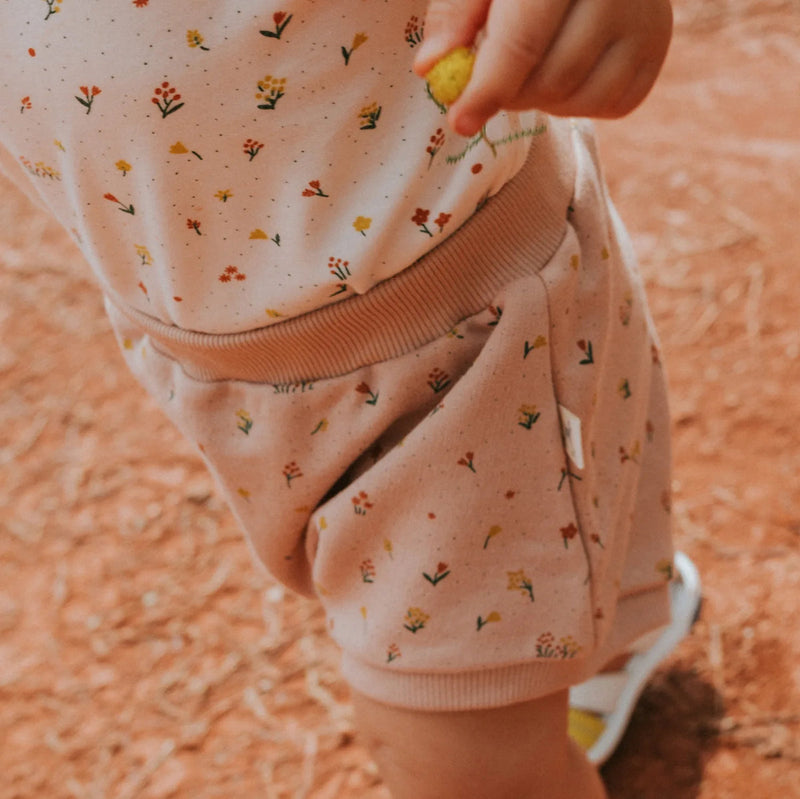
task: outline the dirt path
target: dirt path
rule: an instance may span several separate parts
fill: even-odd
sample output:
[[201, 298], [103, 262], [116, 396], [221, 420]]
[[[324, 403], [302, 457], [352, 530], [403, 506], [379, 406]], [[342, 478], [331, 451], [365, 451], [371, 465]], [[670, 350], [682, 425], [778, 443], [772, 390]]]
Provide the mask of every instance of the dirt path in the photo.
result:
[[[300, 799], [387, 799], [362, 749], [354, 741], [345, 688], [317, 606], [289, 595], [254, 571], [238, 533], [192, 449], [167, 424], [124, 369], [83, 263], [66, 237], [0, 181], [0, 799], [156, 799], [162, 797]], [[632, 118], [600, 128], [609, 182], [638, 248], [672, 378], [676, 463], [674, 510], [678, 543], [700, 564], [705, 582], [704, 618], [646, 692], [619, 752], [603, 770], [613, 799], [749, 799], [754, 796], [800, 798], [800, 630], [796, 622], [800, 582], [800, 224], [800, 4], [795, 0], [679, 0], [676, 40], [662, 81], [652, 98]]]

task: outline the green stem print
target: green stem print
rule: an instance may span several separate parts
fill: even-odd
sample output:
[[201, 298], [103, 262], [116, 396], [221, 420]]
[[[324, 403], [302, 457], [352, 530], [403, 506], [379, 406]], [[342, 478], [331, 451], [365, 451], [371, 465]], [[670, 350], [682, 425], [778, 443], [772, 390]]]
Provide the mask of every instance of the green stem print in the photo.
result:
[[101, 93], [101, 89], [98, 87], [93, 85], [90, 90], [88, 86], [80, 86], [79, 89], [83, 95], [83, 97], [75, 96], [76, 100], [87, 109], [85, 113], [89, 114], [95, 97]]
[[356, 392], [364, 395], [368, 395], [369, 398], [365, 400], [365, 403], [374, 406], [377, 404], [379, 396], [379, 392], [373, 392], [370, 387], [366, 382], [361, 382], [355, 389]]
[[623, 378], [620, 382], [618, 386], [618, 391], [620, 395], [623, 399], [627, 399], [632, 396], [632, 392], [630, 386], [629, 380], [627, 378]]
[[52, 15], [61, 11], [61, 5], [62, 0], [45, 0], [48, 10], [45, 20], [46, 22]]
[[414, 607], [410, 607], [407, 611], [405, 618], [404, 628], [415, 634], [418, 630], [423, 629], [430, 618], [431, 617], [419, 608]]
[[488, 614], [485, 620], [480, 616], [477, 617], [477, 631], [479, 631], [487, 624], [501, 621], [501, 617], [498, 611], [493, 611]]
[[450, 570], [448, 568], [448, 564], [441, 562], [437, 564], [437, 569], [433, 576], [432, 576], [427, 573], [423, 572], [423, 577], [435, 587], [440, 581], [444, 579], [450, 574]]
[[455, 155], [447, 156], [446, 161], [449, 164], [455, 164], [462, 160], [482, 141], [486, 143], [492, 153], [493, 157], [497, 157], [497, 149], [502, 146], [524, 138], [535, 137], [547, 132], [547, 127], [544, 123], [534, 128], [524, 129], [513, 133], [499, 140], [494, 140], [490, 139], [484, 126], [479, 133], [472, 138], [461, 152]]
[[126, 206], [120, 201], [111, 193], [104, 194], [104, 199], [117, 203], [120, 210], [126, 213], [133, 215], [135, 214], [134, 206], [130, 204]]
[[582, 339], [577, 342], [578, 347], [584, 354], [584, 358], [578, 362], [582, 365], [589, 365], [594, 363], [592, 343], [593, 342]]
[[582, 479], [581, 477], [571, 472], [568, 467], [562, 467], [561, 472], [561, 478], [558, 485], [557, 490], [560, 491], [562, 487], [564, 482], [568, 477], [581, 481]]
[[273, 14], [273, 22], [275, 26], [273, 30], [261, 30], [260, 32], [264, 37], [280, 39], [283, 32], [291, 20], [293, 15], [283, 11], [278, 11]]

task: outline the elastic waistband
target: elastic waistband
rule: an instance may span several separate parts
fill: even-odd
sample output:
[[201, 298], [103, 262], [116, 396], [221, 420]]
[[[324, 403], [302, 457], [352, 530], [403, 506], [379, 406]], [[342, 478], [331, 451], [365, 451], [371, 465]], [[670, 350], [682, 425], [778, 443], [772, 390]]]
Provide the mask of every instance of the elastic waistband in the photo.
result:
[[566, 233], [568, 208], [574, 188], [575, 160], [569, 120], [550, 119], [548, 132], [533, 140], [528, 158], [522, 170], [451, 236], [410, 267], [365, 293], [267, 327], [242, 333], [222, 334], [200, 333], [168, 325], [107, 295], [108, 310], [112, 317], [118, 313], [148, 336], [155, 349], [179, 362], [188, 375], [202, 381], [235, 380], [281, 384], [335, 377], [368, 365], [401, 356], [449, 332], [459, 321], [484, 309], [502, 286], [510, 281], [539, 271], [552, 257]]

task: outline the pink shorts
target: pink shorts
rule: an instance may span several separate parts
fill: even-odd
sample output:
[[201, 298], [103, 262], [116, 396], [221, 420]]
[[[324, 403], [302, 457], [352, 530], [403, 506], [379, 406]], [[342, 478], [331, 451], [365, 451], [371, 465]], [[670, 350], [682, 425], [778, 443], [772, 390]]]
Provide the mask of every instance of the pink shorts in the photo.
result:
[[667, 582], [671, 571], [669, 425], [663, 370], [646, 303], [624, 233], [606, 196], [591, 146], [576, 125], [572, 139], [578, 174], [560, 175], [541, 152], [468, 223], [418, 263], [368, 293], [247, 334], [207, 335], [167, 326], [109, 299], [108, 308], [129, 365], [184, 433], [197, 443], [245, 532], [257, 558], [274, 577], [301, 593], [318, 596], [326, 610], [331, 633], [343, 650], [343, 673], [356, 690], [393, 705], [435, 710], [489, 707], [535, 698], [583, 680], [640, 634], [669, 621]]

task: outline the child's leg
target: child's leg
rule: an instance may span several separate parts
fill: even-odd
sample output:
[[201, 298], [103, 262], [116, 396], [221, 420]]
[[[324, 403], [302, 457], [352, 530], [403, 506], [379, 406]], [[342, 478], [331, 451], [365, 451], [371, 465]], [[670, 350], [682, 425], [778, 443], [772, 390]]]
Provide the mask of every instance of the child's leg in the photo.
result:
[[589, 764], [582, 751], [567, 737], [567, 690], [535, 700], [488, 710], [449, 712], [416, 711], [393, 707], [354, 693], [357, 727], [378, 766], [393, 799], [530, 799], [546, 796], [550, 799], [603, 799], [607, 796], [596, 770]]

